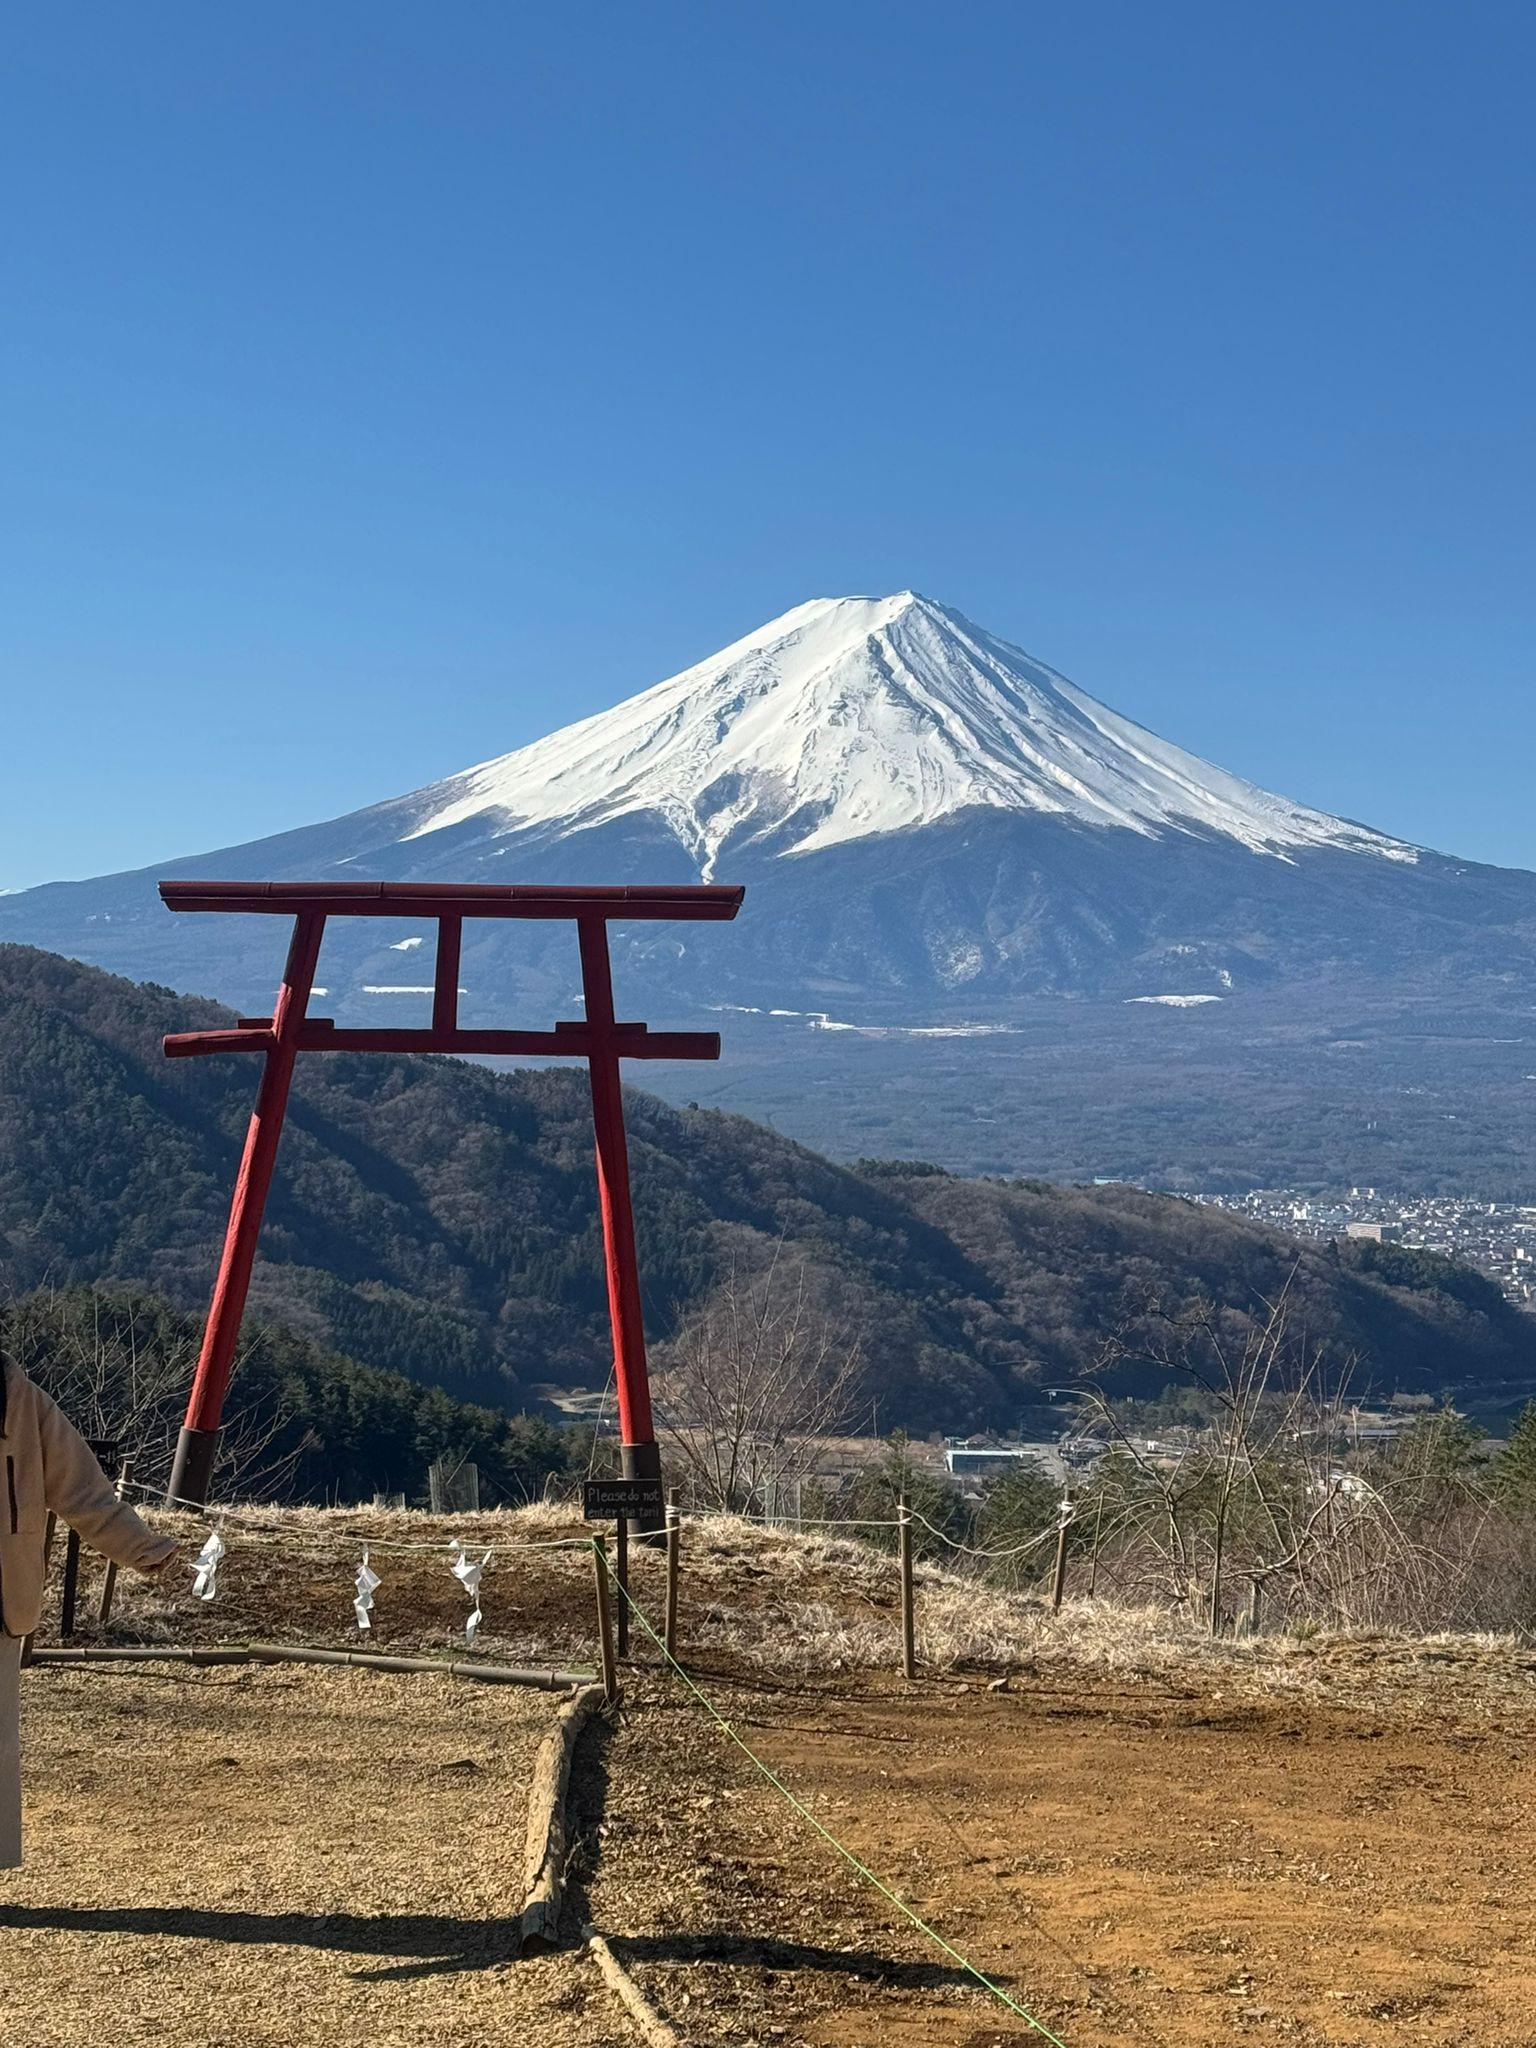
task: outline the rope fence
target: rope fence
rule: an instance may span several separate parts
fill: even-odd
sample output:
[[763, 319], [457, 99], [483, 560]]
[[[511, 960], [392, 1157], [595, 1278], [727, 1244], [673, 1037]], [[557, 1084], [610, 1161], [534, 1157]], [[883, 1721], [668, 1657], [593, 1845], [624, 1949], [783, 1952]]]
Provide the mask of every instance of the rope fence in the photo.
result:
[[[282, 1537], [291, 1543], [305, 1542], [314, 1547], [345, 1547], [361, 1539], [379, 1551], [432, 1553], [441, 1549], [441, 1541], [410, 1541], [355, 1529], [333, 1532], [321, 1530], [297, 1532], [290, 1528], [253, 1519], [249, 1510], [166, 1495], [163, 1489], [125, 1477], [120, 1490], [141, 1498], [146, 1504], [169, 1506], [196, 1514], [216, 1527], [222, 1524]], [[1078, 1517], [1064, 1496], [1060, 1521], [1016, 1544], [992, 1548], [965, 1542], [934, 1522], [917, 1507], [905, 1503], [905, 1517], [955, 1553], [984, 1562], [1001, 1563], [1029, 1554], [1056, 1540], [1061, 1526], [1074, 1524]], [[779, 1516], [735, 1510], [730, 1517], [761, 1527], [802, 1532], [810, 1528], [831, 1536], [869, 1532], [900, 1533], [903, 1516], [847, 1518], [830, 1515]], [[591, 1539], [584, 1537], [517, 1540], [516, 1544], [498, 1540], [497, 1548], [553, 1549], [582, 1546]]]
[[[987, 1562], [1006, 1562], [1057, 1541], [1061, 1526], [1073, 1526], [1079, 1518], [1074, 1510], [1042, 1531], [1018, 1544], [997, 1548], [989, 1548], [966, 1543], [932, 1521], [917, 1508], [909, 1505], [906, 1511], [911, 1522], [920, 1526], [930, 1535], [956, 1553]], [[742, 1513], [732, 1517], [758, 1526], [800, 1532], [810, 1528], [835, 1537], [846, 1531], [901, 1531], [901, 1519], [846, 1519], [830, 1515], [785, 1517]]]
[[[444, 1652], [458, 1644], [474, 1651], [485, 1616], [485, 1594], [494, 1618], [502, 1572], [521, 1555], [588, 1560], [596, 1539], [587, 1533], [521, 1537], [484, 1524], [472, 1511], [444, 1518], [444, 1533], [430, 1540], [405, 1538], [362, 1520], [341, 1526], [297, 1526], [291, 1517], [241, 1504], [210, 1505], [185, 1501], [175, 1504], [195, 1515], [206, 1535], [199, 1552], [181, 1561], [192, 1577], [184, 1595], [205, 1606], [220, 1598], [222, 1573], [240, 1573], [242, 1551], [260, 1563], [271, 1553], [304, 1561], [313, 1581], [305, 1611], [316, 1613], [314, 1595], [336, 1580], [333, 1627], [357, 1642], [372, 1636], [376, 1593], [383, 1587], [391, 1629], [410, 1611], [401, 1586], [419, 1592], [419, 1579], [388, 1585], [390, 1559], [439, 1563], [454, 1578], [469, 1606], [461, 1629], [447, 1626], [446, 1618], [413, 1634], [423, 1648], [440, 1637]], [[864, 1532], [896, 1535], [895, 1545], [866, 1544], [867, 1555], [894, 1569], [899, 1593], [899, 1624], [894, 1662], [909, 1682], [919, 1677], [919, 1575], [913, 1537], [921, 1529], [958, 1555], [991, 1566], [1015, 1566], [1056, 1544], [1054, 1571], [1043, 1573], [1044, 1601], [1053, 1614], [1063, 1605], [1070, 1533], [1082, 1520], [1065, 1497], [1058, 1522], [1019, 1543], [988, 1549], [953, 1536], [902, 1497], [895, 1518], [866, 1517], [824, 1525], [855, 1540]], [[682, 1532], [686, 1526], [707, 1527], [713, 1516], [685, 1513], [671, 1500], [664, 1530], [668, 1650], [676, 1646]], [[630, 1549], [621, 1520], [616, 1567], [626, 1595], [614, 1612], [617, 1660], [628, 1655]], [[75, 1640], [75, 1587], [67, 1572], [58, 1641], [66, 1645]], [[118, 1487], [150, 1503], [164, 1504], [159, 1491], [124, 1474]], [[854, 1603], [885, 1608], [862, 1578], [844, 1588]], [[115, 1572], [109, 1567], [96, 1620], [105, 1626], [111, 1614]], [[269, 1598], [273, 1582], [270, 1567], [250, 1583]], [[728, 1547], [715, 1564], [729, 1570], [729, 1523], [741, 1517], [722, 1517]], [[515, 1639], [518, 1624], [510, 1619], [497, 1630], [503, 1641]], [[607, 1658], [604, 1679], [611, 1696], [617, 1690]], [[344, 1624], [349, 1606], [357, 1634]], [[640, 1545], [635, 1554], [644, 1560], [650, 1546]], [[22, 1661], [33, 1660], [30, 1641]]]
[[986, 1549], [964, 1543], [941, 1529], [914, 1507], [907, 1510], [912, 1519], [955, 1551], [968, 1556], [992, 1562], [1003, 1562], [1029, 1553], [1057, 1540], [1060, 1527], [1071, 1525], [1072, 1517], [1055, 1524], [1020, 1544], [1000, 1549]]

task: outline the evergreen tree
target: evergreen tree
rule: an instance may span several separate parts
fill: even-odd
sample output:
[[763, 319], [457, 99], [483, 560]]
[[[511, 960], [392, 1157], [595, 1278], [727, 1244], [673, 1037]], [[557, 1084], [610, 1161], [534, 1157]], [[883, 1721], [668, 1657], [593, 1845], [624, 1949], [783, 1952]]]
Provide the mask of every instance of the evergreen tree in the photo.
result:
[[1495, 1476], [1500, 1493], [1511, 1507], [1536, 1511], [1536, 1399], [1526, 1404], [1514, 1425], [1506, 1448], [1498, 1460]]
[[[913, 1555], [943, 1559], [950, 1554], [943, 1535], [966, 1541], [970, 1533], [970, 1518], [963, 1496], [954, 1484], [915, 1459], [907, 1433], [897, 1430], [888, 1437], [881, 1460], [860, 1474], [850, 1493], [849, 1518], [886, 1524], [894, 1523], [899, 1502], [904, 1498], [913, 1515]], [[864, 1531], [865, 1539], [883, 1548], [895, 1550], [897, 1537], [892, 1526]]]
[[976, 1545], [1000, 1554], [987, 1573], [997, 1583], [1016, 1588], [1032, 1584], [1051, 1568], [1055, 1550], [1044, 1537], [1059, 1524], [1061, 1489], [1038, 1464], [1021, 1461], [1020, 1466], [988, 1487], [976, 1518]]

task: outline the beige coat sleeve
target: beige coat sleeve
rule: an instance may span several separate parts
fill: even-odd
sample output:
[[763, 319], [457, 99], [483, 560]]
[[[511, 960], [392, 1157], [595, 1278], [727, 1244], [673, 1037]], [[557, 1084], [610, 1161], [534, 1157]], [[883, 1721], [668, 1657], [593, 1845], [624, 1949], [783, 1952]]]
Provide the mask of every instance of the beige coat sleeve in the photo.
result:
[[160, 1563], [178, 1548], [173, 1538], [156, 1534], [117, 1495], [87, 1443], [52, 1400], [38, 1390], [38, 1418], [44, 1473], [46, 1507], [75, 1528], [84, 1540], [123, 1567], [145, 1569]]

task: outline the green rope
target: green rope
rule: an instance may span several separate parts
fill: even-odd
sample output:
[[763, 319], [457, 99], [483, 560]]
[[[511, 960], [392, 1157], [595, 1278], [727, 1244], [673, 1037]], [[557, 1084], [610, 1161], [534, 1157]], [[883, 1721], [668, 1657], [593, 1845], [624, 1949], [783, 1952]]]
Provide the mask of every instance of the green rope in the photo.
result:
[[594, 1544], [594, 1553], [601, 1557], [609, 1576], [641, 1627], [660, 1651], [664, 1660], [713, 1720], [797, 1814], [820, 1835], [868, 1883], [984, 1989], [1055, 2048], [1067, 2048], [1058, 2035], [967, 1958], [927, 1922], [818, 1819], [725, 1718], [670, 1651], [642, 1609], [617, 1578], [604, 1552]]

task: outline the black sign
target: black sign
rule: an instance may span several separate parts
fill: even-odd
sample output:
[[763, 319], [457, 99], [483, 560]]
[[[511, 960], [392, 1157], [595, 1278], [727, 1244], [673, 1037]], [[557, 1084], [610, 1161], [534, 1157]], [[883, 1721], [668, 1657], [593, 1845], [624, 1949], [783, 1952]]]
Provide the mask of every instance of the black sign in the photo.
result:
[[87, 1444], [108, 1478], [117, 1478], [121, 1463], [121, 1447], [118, 1439], [87, 1439]]
[[635, 1521], [653, 1522], [659, 1526], [664, 1518], [663, 1488], [659, 1477], [588, 1479], [584, 1485], [584, 1519], [611, 1520], [622, 1516]]

